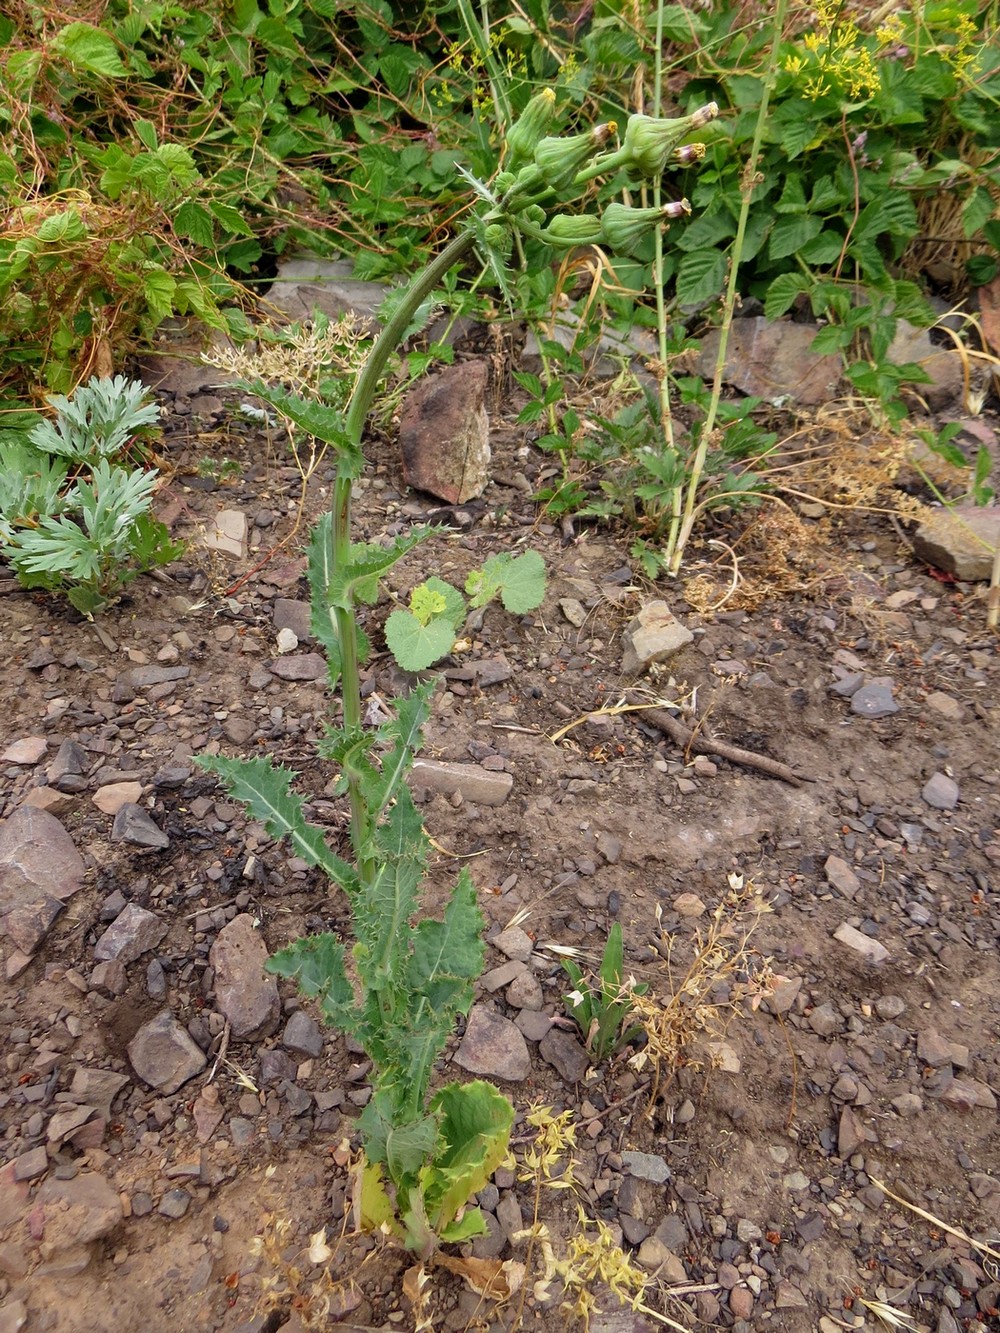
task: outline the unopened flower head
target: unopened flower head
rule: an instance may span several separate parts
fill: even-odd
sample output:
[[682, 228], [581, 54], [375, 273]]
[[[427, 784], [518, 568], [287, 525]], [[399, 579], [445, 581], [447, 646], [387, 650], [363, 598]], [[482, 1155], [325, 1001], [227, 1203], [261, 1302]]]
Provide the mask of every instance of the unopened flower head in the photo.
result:
[[555, 92], [547, 86], [532, 97], [519, 118], [509, 130], [506, 137], [507, 151], [506, 170], [515, 171], [532, 160], [535, 147], [544, 136], [553, 118], [555, 107]]
[[563, 190], [572, 184], [577, 174], [607, 142], [616, 131], [616, 123], [610, 122], [596, 126], [585, 133], [569, 136], [541, 138], [534, 151], [534, 162], [541, 172], [547, 186], [554, 190]]
[[557, 214], [550, 219], [542, 234], [545, 240], [556, 249], [567, 249], [596, 244], [602, 240], [602, 220], [598, 216], [586, 214], [575, 215]]
[[719, 115], [718, 103], [709, 102], [688, 116], [674, 119], [664, 119], [635, 114], [629, 117], [622, 146], [629, 166], [645, 177], [655, 179], [662, 174], [673, 151], [685, 136], [703, 127]]
[[605, 207], [601, 222], [603, 240], [609, 248], [619, 254], [631, 255], [643, 239], [662, 223], [690, 212], [690, 203], [686, 199], [670, 202], [658, 208], [638, 208], [612, 202]]

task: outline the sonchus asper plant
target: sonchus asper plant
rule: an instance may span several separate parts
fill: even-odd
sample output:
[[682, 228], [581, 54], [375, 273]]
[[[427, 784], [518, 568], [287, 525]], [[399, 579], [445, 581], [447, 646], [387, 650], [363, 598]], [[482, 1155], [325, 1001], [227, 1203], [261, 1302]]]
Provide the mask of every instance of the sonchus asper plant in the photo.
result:
[[[328, 727], [319, 748], [340, 770], [340, 788], [349, 801], [351, 860], [334, 853], [320, 828], [306, 821], [301, 798], [290, 789], [295, 774], [266, 760], [202, 757], [201, 766], [217, 774], [274, 837], [287, 837], [296, 852], [344, 891], [351, 905], [354, 939], [350, 952], [330, 933], [297, 940], [270, 959], [269, 967], [318, 1000], [324, 1018], [359, 1040], [372, 1062], [373, 1094], [359, 1121], [365, 1157], [359, 1208], [366, 1223], [388, 1229], [422, 1257], [442, 1242], [465, 1240], [485, 1230], [479, 1210], [466, 1206], [505, 1155], [514, 1112], [509, 1100], [488, 1082], [450, 1083], [431, 1094], [433, 1070], [459, 1015], [468, 1013], [483, 965], [482, 918], [471, 876], [463, 869], [440, 921], [423, 915], [420, 890], [430, 843], [405, 781], [427, 717], [433, 684], [421, 684], [394, 704], [394, 717], [377, 727], [362, 725], [360, 666], [368, 645], [358, 623], [358, 607], [378, 599], [380, 578], [405, 554], [434, 533], [420, 528], [387, 544], [351, 542], [351, 490], [363, 467], [362, 432], [385, 368], [421, 306], [453, 266], [476, 250], [510, 300], [507, 277], [515, 236], [561, 250], [595, 243], [628, 250], [643, 236], [688, 208], [683, 201], [652, 210], [610, 205], [600, 214], [568, 211], [586, 183], [604, 171], [625, 170], [637, 181], [662, 171], [681, 138], [716, 114], [714, 103], [676, 122], [632, 118], [621, 146], [611, 148], [614, 125], [567, 137], [551, 136], [554, 93], [542, 90], [507, 134], [504, 166], [490, 186], [468, 177], [480, 200], [465, 228], [408, 287], [365, 360], [344, 411], [259, 382], [247, 386], [303, 429], [330, 445], [337, 459], [332, 505], [312, 535], [309, 563], [313, 632], [326, 649], [331, 687], [341, 686], [342, 720]], [[461, 593], [431, 578], [387, 624], [388, 647], [411, 669], [428, 665], [450, 651], [465, 611]], [[509, 611], [523, 614], [539, 604], [544, 591], [541, 558], [530, 551], [519, 557], [495, 556], [465, 586], [473, 607], [499, 596]]]

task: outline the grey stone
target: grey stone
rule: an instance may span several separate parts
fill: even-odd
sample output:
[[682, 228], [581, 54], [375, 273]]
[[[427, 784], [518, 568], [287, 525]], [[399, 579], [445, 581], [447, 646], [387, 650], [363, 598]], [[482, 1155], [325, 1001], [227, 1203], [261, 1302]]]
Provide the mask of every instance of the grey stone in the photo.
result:
[[169, 838], [140, 806], [126, 802], [115, 815], [110, 839], [114, 842], [126, 842], [139, 846], [153, 849], [164, 850], [171, 844]]
[[185, 679], [190, 676], [191, 668], [186, 666], [156, 666], [148, 665], [135, 668], [127, 673], [126, 680], [133, 687], [138, 690], [161, 684], [173, 682]]
[[185, 1189], [177, 1188], [164, 1193], [157, 1210], [161, 1215], [175, 1220], [184, 1217], [191, 1205], [191, 1196]]
[[128, 1058], [137, 1075], [146, 1083], [164, 1093], [172, 1093], [204, 1068], [206, 1061], [204, 1054], [187, 1032], [166, 1008], [139, 1028], [127, 1048]]
[[844, 1106], [841, 1112], [838, 1129], [838, 1155], [845, 1160], [852, 1156], [862, 1144], [868, 1141], [868, 1136], [860, 1119], [850, 1107]]
[[69, 834], [58, 820], [46, 811], [22, 805], [0, 827], [0, 927], [26, 955], [33, 953], [42, 941], [67, 900], [81, 888], [85, 871], [84, 863]]
[[647, 1180], [652, 1181], [654, 1185], [662, 1185], [671, 1178], [671, 1170], [663, 1158], [654, 1153], [624, 1152], [621, 1156], [621, 1163], [631, 1176], [635, 1176], [637, 1180]]
[[476, 1003], [470, 1011], [466, 1030], [454, 1059], [455, 1063], [469, 1072], [515, 1082], [524, 1080], [530, 1073], [531, 1063], [524, 1037], [514, 1024], [497, 1013], [493, 1008], [482, 1003]]
[[535, 1042], [540, 1042], [552, 1027], [552, 1019], [549, 1014], [538, 1010], [524, 1008], [516, 1016], [514, 1021], [517, 1027], [528, 1040]]
[[[787, 320], [769, 321], [759, 316], [734, 320], [729, 335], [724, 373], [725, 381], [745, 393], [763, 398], [772, 403], [783, 404], [790, 398], [803, 407], [827, 403], [835, 395], [842, 371], [841, 358], [836, 355], [819, 355], [811, 350], [811, 343], [819, 328], [817, 324]], [[711, 330], [701, 340], [699, 371], [710, 378], [714, 371], [720, 337], [718, 330]]]
[[489, 771], [476, 764], [467, 764], [443, 762], [417, 757], [412, 767], [413, 782], [417, 786], [426, 787], [436, 792], [448, 794], [459, 791], [464, 800], [477, 805], [496, 806], [504, 804], [509, 797], [513, 786], [513, 774]]
[[245, 560], [247, 552], [248, 524], [246, 515], [242, 510], [220, 510], [213, 516], [207, 528], [201, 535], [201, 545], [206, 548], [232, 557], [238, 560]]
[[74, 1246], [87, 1245], [112, 1233], [122, 1223], [123, 1211], [118, 1194], [108, 1180], [94, 1172], [81, 1172], [71, 1179], [64, 1180], [49, 1176], [40, 1186], [35, 1196], [35, 1205], [43, 1210], [43, 1240], [40, 1246], [43, 1257], [47, 1259]]
[[935, 809], [947, 811], [955, 809], [959, 800], [959, 786], [950, 776], [940, 772], [935, 772], [924, 785], [921, 794], [925, 803]]
[[402, 453], [404, 479], [410, 487], [435, 495], [450, 504], [459, 504], [481, 495], [489, 480], [490, 447], [489, 442], [489, 419], [484, 405], [489, 373], [484, 360], [471, 360], [457, 363], [418, 381], [405, 398], [400, 417], [399, 440]]
[[843, 1029], [845, 1021], [829, 1002], [813, 1009], [807, 1019], [809, 1027], [820, 1036], [829, 1036]]
[[522, 929], [518, 926], [512, 926], [505, 929], [491, 941], [496, 948], [510, 959], [525, 962], [530, 958], [534, 947], [531, 937]]
[[665, 661], [694, 640], [693, 635], [673, 614], [666, 602], [657, 599], [643, 607], [630, 623], [623, 635], [623, 647], [622, 670], [625, 675], [633, 675], [644, 670], [651, 664]]
[[824, 869], [828, 882], [846, 897], [850, 899], [854, 898], [860, 887], [860, 881], [851, 866], [843, 859], [835, 855], [830, 855], [825, 862]]
[[[690, 1241], [689, 1231], [682, 1217], [676, 1213], [667, 1213], [656, 1226], [654, 1233], [669, 1249], [676, 1253], [683, 1251]], [[654, 1183], [661, 1183], [658, 1174]], [[645, 1179], [652, 1178], [647, 1175]]]
[[117, 1095], [130, 1081], [126, 1075], [103, 1069], [79, 1067], [74, 1071], [70, 1091], [73, 1096], [94, 1106], [99, 1114], [105, 1119], [110, 1119], [112, 1102]]
[[524, 971], [512, 981], [506, 992], [507, 1002], [514, 1008], [521, 1010], [541, 1010], [544, 1000], [542, 988], [537, 978], [530, 971]]
[[374, 321], [388, 290], [383, 284], [351, 278], [352, 265], [345, 261], [333, 261], [307, 254], [296, 254], [280, 262], [274, 281], [267, 292], [267, 302], [275, 306], [293, 320], [311, 320], [317, 309], [335, 321], [345, 315], [354, 315], [365, 321]]
[[923, 1111], [923, 1102], [919, 1095], [912, 1093], [904, 1093], [891, 1100], [891, 1104], [894, 1110], [903, 1118], [907, 1118]]
[[275, 978], [265, 975], [264, 968], [268, 956], [266, 946], [249, 913], [242, 913], [229, 922], [219, 934], [210, 952], [210, 961], [215, 971], [216, 1004], [229, 1022], [233, 1040], [254, 1040], [275, 1032], [280, 1014], [280, 1002]]
[[851, 697], [851, 711], [860, 716], [871, 719], [877, 719], [890, 716], [900, 711], [900, 706], [896, 702], [890, 685], [877, 681], [872, 681], [859, 688]]
[[287, 654], [268, 663], [268, 668], [273, 675], [281, 679], [295, 681], [317, 681], [325, 678], [327, 674], [327, 665], [323, 656], [316, 653]]
[[892, 1020], [900, 1016], [906, 1010], [906, 1005], [901, 997], [893, 995], [884, 995], [876, 999], [874, 1007], [878, 1016], [886, 1020]]
[[273, 610], [273, 625], [276, 630], [290, 629], [301, 643], [311, 639], [311, 609], [308, 602], [279, 597], [275, 599]]
[[296, 1010], [288, 1019], [281, 1038], [282, 1044], [286, 1049], [313, 1058], [320, 1057], [323, 1047], [323, 1036], [319, 1025], [304, 1010]]
[[[65, 778], [77, 778], [86, 772], [88, 761], [86, 753], [78, 743], [68, 738], [63, 741], [46, 770], [46, 778], [49, 785], [61, 791], [65, 790], [62, 783]], [[79, 790], [74, 785], [73, 790]]]
[[297, 1072], [297, 1065], [286, 1052], [278, 1048], [263, 1050], [260, 1055], [260, 1082], [265, 1083], [279, 1083], [283, 1080], [294, 1080]]
[[877, 964], [888, 958], [889, 952], [880, 942], [864, 934], [845, 921], [834, 933], [834, 938], [860, 954], [869, 962]]
[[153, 913], [133, 903], [129, 903], [99, 939], [94, 950], [95, 958], [101, 961], [117, 960], [126, 966], [137, 959], [144, 953], [156, 947], [167, 933], [168, 925]]
[[13, 1164], [15, 1181], [24, 1181], [36, 1179], [46, 1173], [49, 1163], [48, 1155], [44, 1146], [40, 1145], [16, 1158]]
[[964, 390], [964, 377], [962, 360], [955, 348], [938, 346], [932, 342], [928, 330], [914, 326], [904, 319], [899, 319], [893, 340], [886, 353], [886, 359], [898, 365], [917, 363], [924, 371], [931, 382], [919, 384], [918, 391], [932, 410], [941, 410], [961, 402]]
[[560, 1028], [551, 1027], [539, 1044], [539, 1052], [543, 1059], [555, 1069], [567, 1083], [575, 1083], [581, 1081], [586, 1074], [591, 1062], [588, 1053], [573, 1034]]
[[1000, 540], [1000, 507], [978, 507], [969, 505], [940, 510], [916, 529], [913, 535], [914, 551], [919, 559], [953, 574], [961, 581], [989, 581], [995, 552]]

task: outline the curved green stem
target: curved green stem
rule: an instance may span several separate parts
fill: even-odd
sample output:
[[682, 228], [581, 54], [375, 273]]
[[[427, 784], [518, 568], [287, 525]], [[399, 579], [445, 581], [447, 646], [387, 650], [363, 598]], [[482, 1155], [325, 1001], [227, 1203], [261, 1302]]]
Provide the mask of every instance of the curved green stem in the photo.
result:
[[[346, 413], [345, 434], [360, 451], [365, 424], [390, 357], [397, 349], [419, 306], [440, 284], [447, 272], [471, 251], [474, 244], [474, 234], [470, 231], [455, 236], [436, 258], [411, 280], [397, 307], [376, 340], [355, 384]], [[341, 681], [344, 727], [349, 730], [360, 728], [362, 715], [357, 628], [354, 607], [334, 606], [333, 611], [341, 656]], [[353, 476], [348, 470], [340, 470], [333, 486], [330, 561], [334, 575], [348, 567], [351, 556], [351, 508]], [[351, 838], [363, 887], [373, 882], [376, 864], [369, 855], [373, 818], [361, 791], [360, 778], [348, 771], [346, 776], [351, 819]]]

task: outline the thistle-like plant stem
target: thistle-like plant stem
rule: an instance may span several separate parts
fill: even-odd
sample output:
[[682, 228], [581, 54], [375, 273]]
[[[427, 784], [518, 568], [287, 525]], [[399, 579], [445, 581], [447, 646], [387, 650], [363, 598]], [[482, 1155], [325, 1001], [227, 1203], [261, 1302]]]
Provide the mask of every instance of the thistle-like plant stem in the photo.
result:
[[[344, 430], [351, 444], [360, 449], [365, 424], [390, 358], [397, 349], [419, 306], [440, 284], [445, 275], [472, 250], [475, 238], [471, 231], [460, 233], [411, 281], [394, 312], [378, 336], [359, 375], [348, 405]], [[354, 730], [361, 726], [360, 668], [356, 619], [352, 608], [337, 606], [333, 610], [341, 657], [341, 687], [345, 729]], [[349, 770], [345, 773], [351, 816], [351, 837], [362, 886], [372, 883], [376, 866], [368, 853], [373, 817], [362, 792], [359, 778]], [[350, 564], [352, 475], [338, 475], [333, 488], [330, 563], [334, 577]]]

